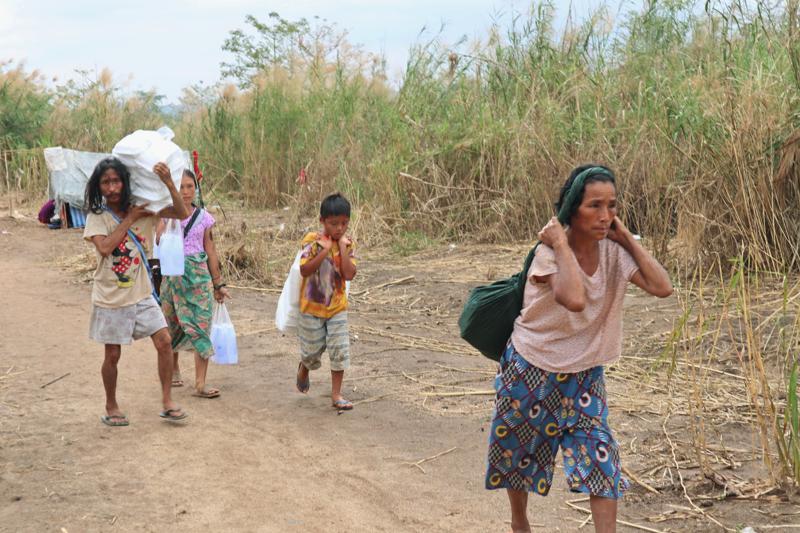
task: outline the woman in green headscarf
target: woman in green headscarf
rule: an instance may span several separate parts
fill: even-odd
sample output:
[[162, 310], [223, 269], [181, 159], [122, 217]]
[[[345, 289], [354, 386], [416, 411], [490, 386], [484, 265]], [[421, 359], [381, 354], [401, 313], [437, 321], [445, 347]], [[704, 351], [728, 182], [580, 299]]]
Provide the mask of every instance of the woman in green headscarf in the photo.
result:
[[596, 532], [615, 531], [617, 502], [629, 485], [622, 475], [618, 445], [609, 426], [603, 367], [619, 358], [621, 351], [623, 298], [629, 281], [658, 298], [670, 296], [673, 287], [664, 268], [643, 248], [617, 216], [618, 203], [615, 175], [605, 166], [587, 165], [574, 168], [562, 189], [557, 206], [559, 215], [551, 219], [538, 235], [541, 242], [527, 276], [523, 306], [501, 361], [495, 385], [497, 391], [495, 412], [490, 435], [486, 481], [487, 489], [507, 488], [512, 514], [512, 531], [530, 532], [526, 509], [529, 491], [545, 496], [550, 491], [557, 452], [561, 447], [568, 486], [572, 492], [588, 493]]

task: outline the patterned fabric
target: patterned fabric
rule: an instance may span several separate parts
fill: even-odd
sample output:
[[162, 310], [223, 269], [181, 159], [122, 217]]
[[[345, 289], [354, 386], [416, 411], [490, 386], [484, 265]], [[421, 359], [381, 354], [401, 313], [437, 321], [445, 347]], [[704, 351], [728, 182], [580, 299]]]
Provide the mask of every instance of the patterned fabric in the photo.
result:
[[[300, 299], [300, 311], [321, 318], [330, 318], [347, 309], [346, 283], [341, 273], [341, 256], [338, 243], [334, 243], [326, 258], [320, 265], [316, 272], [302, 280]], [[315, 257], [323, 248], [316, 242], [322, 234], [311, 232], [304, 237], [301, 244], [302, 251], [300, 262], [301, 266]], [[351, 244], [346, 251], [355, 265], [354, 246]]]
[[107, 308], [94, 305], [91, 313], [89, 338], [102, 344], [121, 345], [130, 345], [132, 341], [151, 336], [160, 330], [167, 327], [166, 322], [160, 308], [152, 295], [133, 305], [115, 308]]
[[[199, 253], [204, 252], [204, 235], [206, 229], [212, 227], [215, 223], [213, 216], [204, 209], [202, 213], [195, 222], [187, 235], [184, 239], [184, 255], [187, 256]], [[189, 216], [185, 219], [181, 220], [181, 229], [184, 230], [197, 208], [193, 208]]]
[[161, 293], [162, 309], [167, 322], [172, 340], [172, 351], [190, 350], [197, 352], [203, 360], [209, 358], [215, 353], [209, 336], [212, 316], [212, 299], [211, 276], [208, 269], [206, 252], [185, 256], [184, 276], [166, 276], [162, 286]]
[[570, 490], [618, 500], [629, 486], [628, 481], [622, 476], [619, 449], [606, 420], [608, 415], [603, 368], [598, 367], [572, 374], [547, 372], [529, 363], [509, 344], [501, 360], [501, 367], [495, 382], [497, 393], [495, 411], [489, 442], [486, 488], [524, 490], [546, 495], [551, 488], [557, 450], [561, 447], [566, 478]]
[[[136, 304], [151, 294], [152, 287], [146, 268], [143, 264], [136, 244], [127, 235], [108, 256], [103, 257], [92, 243], [97, 259], [97, 267], [95, 271], [92, 295], [92, 303], [98, 307], [113, 308], [124, 307]], [[101, 214], [89, 213], [83, 235], [85, 240], [91, 243], [93, 236], [109, 236], [118, 225], [111, 214], [105, 211]], [[153, 238], [159, 218], [155, 215], [141, 218], [130, 228], [142, 244], [148, 257], [152, 252]]]
[[347, 369], [350, 363], [349, 344], [349, 334], [346, 312], [342, 312], [329, 319], [323, 319], [301, 312], [298, 323], [298, 329], [301, 347], [301, 359], [305, 367], [310, 370], [320, 369], [322, 353], [327, 349], [330, 360], [331, 371], [342, 371]]

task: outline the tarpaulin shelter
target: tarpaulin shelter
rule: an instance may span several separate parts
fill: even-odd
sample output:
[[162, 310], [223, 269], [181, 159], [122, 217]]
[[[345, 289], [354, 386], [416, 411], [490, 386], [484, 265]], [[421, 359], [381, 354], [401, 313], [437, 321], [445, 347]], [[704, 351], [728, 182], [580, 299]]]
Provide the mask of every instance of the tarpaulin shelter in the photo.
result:
[[44, 154], [49, 176], [48, 196], [56, 202], [56, 212], [61, 214], [62, 227], [81, 227], [85, 226], [86, 208], [84, 201], [85, 189], [92, 172], [99, 161], [111, 155], [109, 154], [79, 151], [58, 147], [44, 148]]

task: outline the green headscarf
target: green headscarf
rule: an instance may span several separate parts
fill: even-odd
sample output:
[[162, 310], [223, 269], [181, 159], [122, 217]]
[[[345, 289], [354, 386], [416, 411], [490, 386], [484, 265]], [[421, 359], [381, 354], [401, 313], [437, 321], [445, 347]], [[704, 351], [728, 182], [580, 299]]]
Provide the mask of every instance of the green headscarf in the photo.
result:
[[586, 179], [595, 175], [604, 175], [609, 177], [614, 180], [614, 175], [607, 169], [603, 167], [594, 166], [586, 169], [576, 176], [565, 195], [560, 207], [557, 215], [559, 222], [563, 225], [568, 225], [571, 218], [579, 206], [582, 192], [584, 188]]

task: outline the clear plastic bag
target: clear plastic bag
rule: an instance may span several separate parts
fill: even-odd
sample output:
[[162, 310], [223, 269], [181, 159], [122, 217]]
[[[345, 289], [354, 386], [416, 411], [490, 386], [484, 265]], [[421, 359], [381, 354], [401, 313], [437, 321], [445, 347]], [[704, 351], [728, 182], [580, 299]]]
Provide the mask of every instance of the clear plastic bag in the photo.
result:
[[299, 317], [300, 293], [302, 279], [300, 272], [300, 259], [302, 251], [297, 254], [286, 279], [280, 296], [278, 301], [275, 318], [275, 323], [278, 330], [284, 333], [293, 334], [297, 334], [297, 324]]
[[162, 276], [182, 276], [184, 273], [184, 251], [183, 234], [180, 223], [177, 219], [167, 219], [165, 232], [161, 235], [158, 248], [158, 255]]
[[238, 352], [235, 329], [229, 315], [226, 307], [224, 303], [220, 304], [215, 302], [214, 305], [210, 337], [215, 353], [211, 360], [218, 364], [238, 364]]

